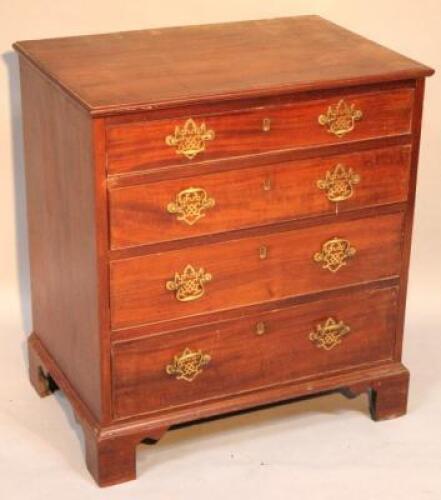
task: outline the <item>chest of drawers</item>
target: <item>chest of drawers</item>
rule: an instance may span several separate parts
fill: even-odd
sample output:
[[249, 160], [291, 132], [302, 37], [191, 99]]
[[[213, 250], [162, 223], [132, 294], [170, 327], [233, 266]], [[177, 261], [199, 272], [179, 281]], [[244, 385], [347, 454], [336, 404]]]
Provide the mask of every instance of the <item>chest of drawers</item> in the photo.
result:
[[143, 440], [157, 441], [172, 426], [335, 389], [349, 396], [369, 391], [373, 419], [398, 417], [406, 411], [409, 375], [400, 361], [424, 87], [424, 79], [434, 71], [315, 16], [295, 18], [19, 42], [26, 166], [34, 331], [29, 339], [29, 379], [42, 397], [60, 387], [69, 400], [85, 434], [87, 467], [101, 486], [135, 478], [135, 446]]

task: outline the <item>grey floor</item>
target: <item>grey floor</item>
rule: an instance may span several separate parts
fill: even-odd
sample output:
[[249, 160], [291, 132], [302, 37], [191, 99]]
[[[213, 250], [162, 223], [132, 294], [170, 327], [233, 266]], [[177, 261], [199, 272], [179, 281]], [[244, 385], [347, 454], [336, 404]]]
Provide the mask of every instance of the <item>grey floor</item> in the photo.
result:
[[95, 498], [112, 499], [231, 499], [235, 498], [321, 500], [408, 500], [441, 499], [441, 310], [438, 298], [412, 297], [409, 305], [406, 332], [405, 362], [412, 372], [409, 415], [396, 420], [374, 424], [368, 416], [367, 398], [362, 397], [349, 401], [338, 395], [327, 396], [170, 432], [157, 446], [140, 445], [138, 449], [138, 480], [103, 490], [98, 489], [88, 474], [83, 459], [83, 445], [81, 432], [62, 394], [39, 400], [27, 382], [22, 328], [3, 302], [0, 320], [1, 333], [0, 420], [0, 499], [43, 499], [83, 500]]

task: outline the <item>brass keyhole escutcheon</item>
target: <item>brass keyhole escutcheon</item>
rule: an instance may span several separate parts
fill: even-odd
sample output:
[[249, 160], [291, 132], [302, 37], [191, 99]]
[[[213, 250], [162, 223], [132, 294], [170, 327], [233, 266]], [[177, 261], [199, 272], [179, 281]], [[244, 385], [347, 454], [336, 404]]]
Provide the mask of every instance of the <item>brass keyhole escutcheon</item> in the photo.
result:
[[271, 191], [273, 186], [272, 185], [272, 181], [270, 177], [268, 177], [264, 179], [263, 184], [263, 190], [267, 192]]
[[264, 245], [259, 247], [259, 257], [261, 260], [265, 260], [267, 258], [268, 254], [268, 250], [267, 246]]
[[260, 336], [266, 333], [266, 324], [262, 321], [260, 321], [256, 323], [256, 335]]
[[262, 128], [264, 132], [269, 132], [271, 129], [271, 119], [269, 118], [265, 118], [263, 119]]

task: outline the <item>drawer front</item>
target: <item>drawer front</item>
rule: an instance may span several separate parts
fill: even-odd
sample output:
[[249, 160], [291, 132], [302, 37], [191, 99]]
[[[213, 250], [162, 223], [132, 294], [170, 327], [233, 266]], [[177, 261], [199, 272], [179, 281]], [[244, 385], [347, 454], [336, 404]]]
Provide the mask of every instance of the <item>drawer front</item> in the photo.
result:
[[288, 382], [297, 378], [310, 377], [393, 358], [397, 289], [384, 289], [355, 293], [231, 321], [116, 344], [113, 348], [113, 391], [114, 413], [117, 418], [156, 411], [207, 399], [218, 398], [277, 384]]
[[410, 166], [410, 146], [394, 147], [324, 158], [282, 163], [273, 166], [257, 167], [182, 179], [111, 189], [109, 195], [111, 230], [111, 248], [115, 249], [187, 238], [310, 216], [328, 214], [405, 201], [407, 196]]
[[281, 150], [342, 143], [380, 137], [410, 133], [414, 91], [410, 87], [393, 90], [353, 94], [342, 94], [306, 101], [299, 101], [288, 104], [245, 109], [234, 112], [193, 116], [111, 125], [107, 126], [107, 169], [110, 174], [122, 173], [151, 168], [160, 168], [166, 165], [184, 165], [194, 162], [219, 158], [238, 157], [246, 155]]
[[113, 261], [110, 266], [112, 328], [116, 329], [230, 309], [344, 286], [398, 275], [400, 270], [402, 218], [401, 213], [386, 215], [271, 234]]

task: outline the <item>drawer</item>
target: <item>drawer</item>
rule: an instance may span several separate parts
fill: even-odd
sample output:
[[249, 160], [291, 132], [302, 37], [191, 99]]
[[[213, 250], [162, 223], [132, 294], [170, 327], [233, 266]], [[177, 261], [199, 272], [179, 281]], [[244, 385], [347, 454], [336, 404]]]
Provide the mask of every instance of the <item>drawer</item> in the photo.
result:
[[225, 397], [302, 378], [319, 376], [343, 369], [347, 369], [392, 358], [395, 336], [397, 290], [392, 288], [353, 293], [339, 297], [272, 311], [264, 314], [205, 326], [114, 344], [112, 360], [114, 414], [118, 418], [156, 411], [209, 399]]
[[109, 198], [111, 229], [111, 249], [118, 249], [158, 242], [176, 240], [311, 216], [328, 214], [405, 201], [407, 196], [410, 166], [410, 145], [387, 148], [317, 159], [281, 163], [276, 165], [251, 168], [147, 184], [110, 189]]
[[166, 165], [184, 165], [195, 162], [221, 158], [237, 157], [264, 152], [344, 143], [361, 140], [409, 133], [411, 129], [411, 118], [415, 91], [409, 86], [386, 91], [373, 91], [361, 93], [340, 93], [327, 97], [294, 101], [288, 104], [242, 109], [225, 113], [197, 115], [166, 119], [108, 125], [106, 132], [107, 154], [107, 169], [110, 174], [124, 173], [152, 168], [160, 168]]
[[401, 249], [402, 213], [386, 215], [263, 235], [230, 241], [113, 261], [110, 265], [111, 323], [115, 329], [209, 313], [316, 292], [398, 275], [400, 271]]

